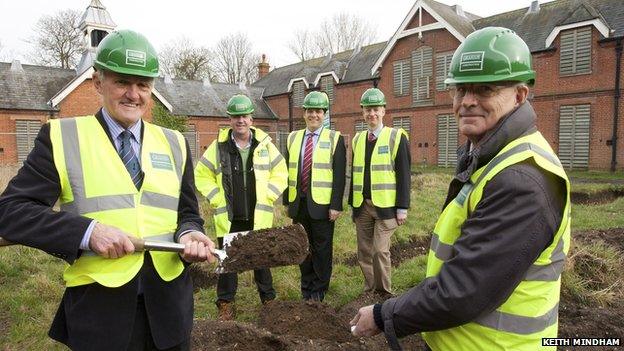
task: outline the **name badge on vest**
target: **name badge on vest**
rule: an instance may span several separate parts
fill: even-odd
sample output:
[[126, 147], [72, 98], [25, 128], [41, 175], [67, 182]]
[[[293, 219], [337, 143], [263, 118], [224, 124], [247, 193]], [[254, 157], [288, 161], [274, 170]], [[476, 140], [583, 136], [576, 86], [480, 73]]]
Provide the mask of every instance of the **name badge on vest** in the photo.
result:
[[168, 154], [150, 153], [150, 156], [152, 167], [156, 169], [173, 170], [171, 159]]
[[385, 154], [389, 153], [389, 146], [387, 145], [382, 145], [384, 146], [379, 146], [378, 150], [378, 154]]
[[319, 144], [319, 148], [324, 149], [330, 149], [331, 144], [330, 143], [329, 141], [321, 141]]
[[454, 200], [461, 206], [463, 206], [466, 199], [471, 191], [474, 185], [470, 182], [464, 184], [459, 193]]
[[267, 157], [268, 155], [268, 150], [264, 149], [261, 149], [259, 152], [259, 156], [262, 157]]

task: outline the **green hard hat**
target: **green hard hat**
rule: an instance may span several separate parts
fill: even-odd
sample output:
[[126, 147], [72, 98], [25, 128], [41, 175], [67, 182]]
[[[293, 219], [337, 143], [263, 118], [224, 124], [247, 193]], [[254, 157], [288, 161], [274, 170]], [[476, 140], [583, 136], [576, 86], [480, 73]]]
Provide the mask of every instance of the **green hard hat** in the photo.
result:
[[535, 77], [535, 72], [531, 67], [531, 53], [526, 43], [512, 30], [500, 27], [486, 27], [471, 33], [457, 49], [452, 57], [450, 71], [444, 82], [446, 84], [477, 83], [482, 83], [504, 81], [512, 81], [525, 82], [530, 85], [534, 85]]
[[362, 94], [360, 102], [361, 107], [376, 106], [386, 106], [386, 101], [385, 96], [381, 90], [377, 88], [369, 88]]
[[155, 49], [143, 35], [131, 30], [119, 30], [108, 34], [100, 43], [97, 48], [96, 58], [94, 64], [97, 69], [109, 70], [117, 73], [137, 76], [150, 77], [154, 78], [159, 76], [159, 66], [158, 57]]
[[317, 91], [313, 91], [308, 93], [304, 99], [302, 107], [305, 109], [320, 109], [327, 110], [329, 107], [329, 100], [327, 94], [323, 92]]
[[240, 94], [231, 97], [227, 104], [227, 114], [231, 116], [235, 116], [244, 115], [250, 114], [254, 112], [254, 108], [251, 100], [247, 96]]

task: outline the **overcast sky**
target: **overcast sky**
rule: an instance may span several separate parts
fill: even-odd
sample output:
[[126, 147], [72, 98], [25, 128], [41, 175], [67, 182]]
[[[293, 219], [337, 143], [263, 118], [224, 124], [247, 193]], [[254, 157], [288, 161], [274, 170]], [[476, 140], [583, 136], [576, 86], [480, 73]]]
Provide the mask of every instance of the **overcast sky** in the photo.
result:
[[[392, 36], [416, 0], [340, 0], [284, 1], [269, 0], [257, 1], [203, 1], [181, 0], [168, 1], [128, 0], [101, 0], [118, 27], [138, 30], [147, 36], [157, 49], [174, 39], [184, 36], [191, 38], [196, 44], [211, 47], [222, 37], [231, 33], [242, 32], [248, 35], [257, 53], [265, 53], [272, 68], [298, 62], [286, 46], [296, 29], [317, 29], [324, 18], [346, 11], [360, 16], [377, 28], [378, 41], [386, 41]], [[34, 36], [33, 27], [41, 15], [52, 14], [59, 10], [71, 8], [83, 12], [91, 0], [0, 0], [0, 42], [3, 48], [0, 57], [6, 60], [16, 57], [24, 62], [28, 62], [26, 53], [31, 51], [31, 45], [25, 41]], [[449, 5], [460, 4], [464, 10], [483, 17], [529, 6], [532, 0], [436, 0]]]

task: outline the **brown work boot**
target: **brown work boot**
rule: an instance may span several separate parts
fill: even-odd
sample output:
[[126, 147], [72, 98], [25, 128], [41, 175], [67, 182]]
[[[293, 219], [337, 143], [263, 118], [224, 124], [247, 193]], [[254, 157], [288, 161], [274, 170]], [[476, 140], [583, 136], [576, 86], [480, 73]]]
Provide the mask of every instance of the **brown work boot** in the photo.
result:
[[235, 306], [234, 301], [230, 302], [223, 300], [218, 300], [216, 304], [217, 304], [218, 310], [218, 320], [221, 321], [229, 321], [234, 320], [236, 312], [235, 311]]

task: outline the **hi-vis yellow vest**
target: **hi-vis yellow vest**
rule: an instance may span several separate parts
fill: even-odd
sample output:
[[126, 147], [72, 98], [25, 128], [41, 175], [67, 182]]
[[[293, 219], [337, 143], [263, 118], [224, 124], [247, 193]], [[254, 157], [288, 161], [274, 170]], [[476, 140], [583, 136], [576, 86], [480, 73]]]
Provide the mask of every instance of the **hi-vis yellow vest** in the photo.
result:
[[[311, 171], [311, 193], [313, 201], [318, 204], [325, 205], [329, 204], [331, 200], [333, 177], [333, 170], [332, 166], [333, 158], [340, 132], [322, 128], [313, 152]], [[288, 199], [290, 203], [295, 200], [297, 193], [297, 180], [299, 172], [299, 164], [300, 152], [306, 129], [291, 132], [288, 138], [288, 149], [289, 153], [288, 170]], [[303, 165], [303, 159], [300, 164]]]
[[[370, 164], [371, 190], [371, 200], [376, 207], [385, 208], [396, 206], [396, 176], [394, 168], [395, 159], [397, 154], [402, 134], [407, 137], [407, 133], [402, 128], [395, 128], [383, 127], [372, 152]], [[354, 136], [352, 146], [354, 151], [353, 168], [353, 207], [360, 207], [363, 201], [364, 165], [365, 167], [365, 153], [367, 138], [367, 131], [361, 131]]]
[[[287, 168], [283, 157], [272, 143], [269, 135], [259, 129], [252, 127], [255, 139], [259, 142], [254, 150], [252, 158], [255, 177], [256, 203], [254, 210], [254, 224], [253, 229], [260, 229], [273, 227], [273, 204], [287, 186]], [[231, 204], [227, 203], [223, 188], [223, 176], [218, 143], [228, 141], [230, 128], [220, 130], [217, 140], [213, 141], [205, 152], [195, 168], [195, 183], [199, 192], [206, 197], [214, 211], [214, 220], [217, 236], [222, 237], [230, 231], [232, 215]]]
[[[179, 133], [144, 122], [144, 130], [141, 151], [141, 166], [145, 175], [141, 190], [137, 190], [117, 152], [98, 120], [93, 116], [50, 120], [50, 131], [54, 162], [59, 175], [61, 186], [60, 205], [62, 210], [95, 219], [101, 223], [116, 227], [129, 234], [141, 238], [172, 242], [177, 228], [177, 213], [183, 169], [187, 158], [183, 136]], [[128, 282], [140, 271], [145, 255], [139, 252], [116, 259], [107, 259], [86, 250], [82, 256], [65, 270], [64, 278], [68, 287], [96, 282], [107, 287], [118, 287]], [[163, 280], [171, 281], [183, 271], [183, 265], [177, 253], [150, 252], [155, 269]]]
[[439, 331], [423, 333], [423, 337], [432, 350], [515, 350], [555, 350], [555, 347], [542, 347], [542, 338], [557, 337], [560, 278], [570, 243], [570, 184], [558, 158], [540, 133], [536, 132], [513, 141], [507, 145], [486, 165], [475, 172], [454, 200], [449, 203], [443, 211], [435, 227], [428, 259], [426, 276], [436, 276], [445, 262], [453, 257], [453, 245], [460, 235], [462, 225], [478, 205], [482, 197], [484, 187], [494, 176], [507, 167], [531, 158], [544, 170], [550, 172], [564, 180], [567, 188], [566, 203], [561, 224], [554, 236], [553, 243], [541, 253], [522, 281], [507, 300], [493, 312], [482, 316], [471, 322], [457, 327]]

